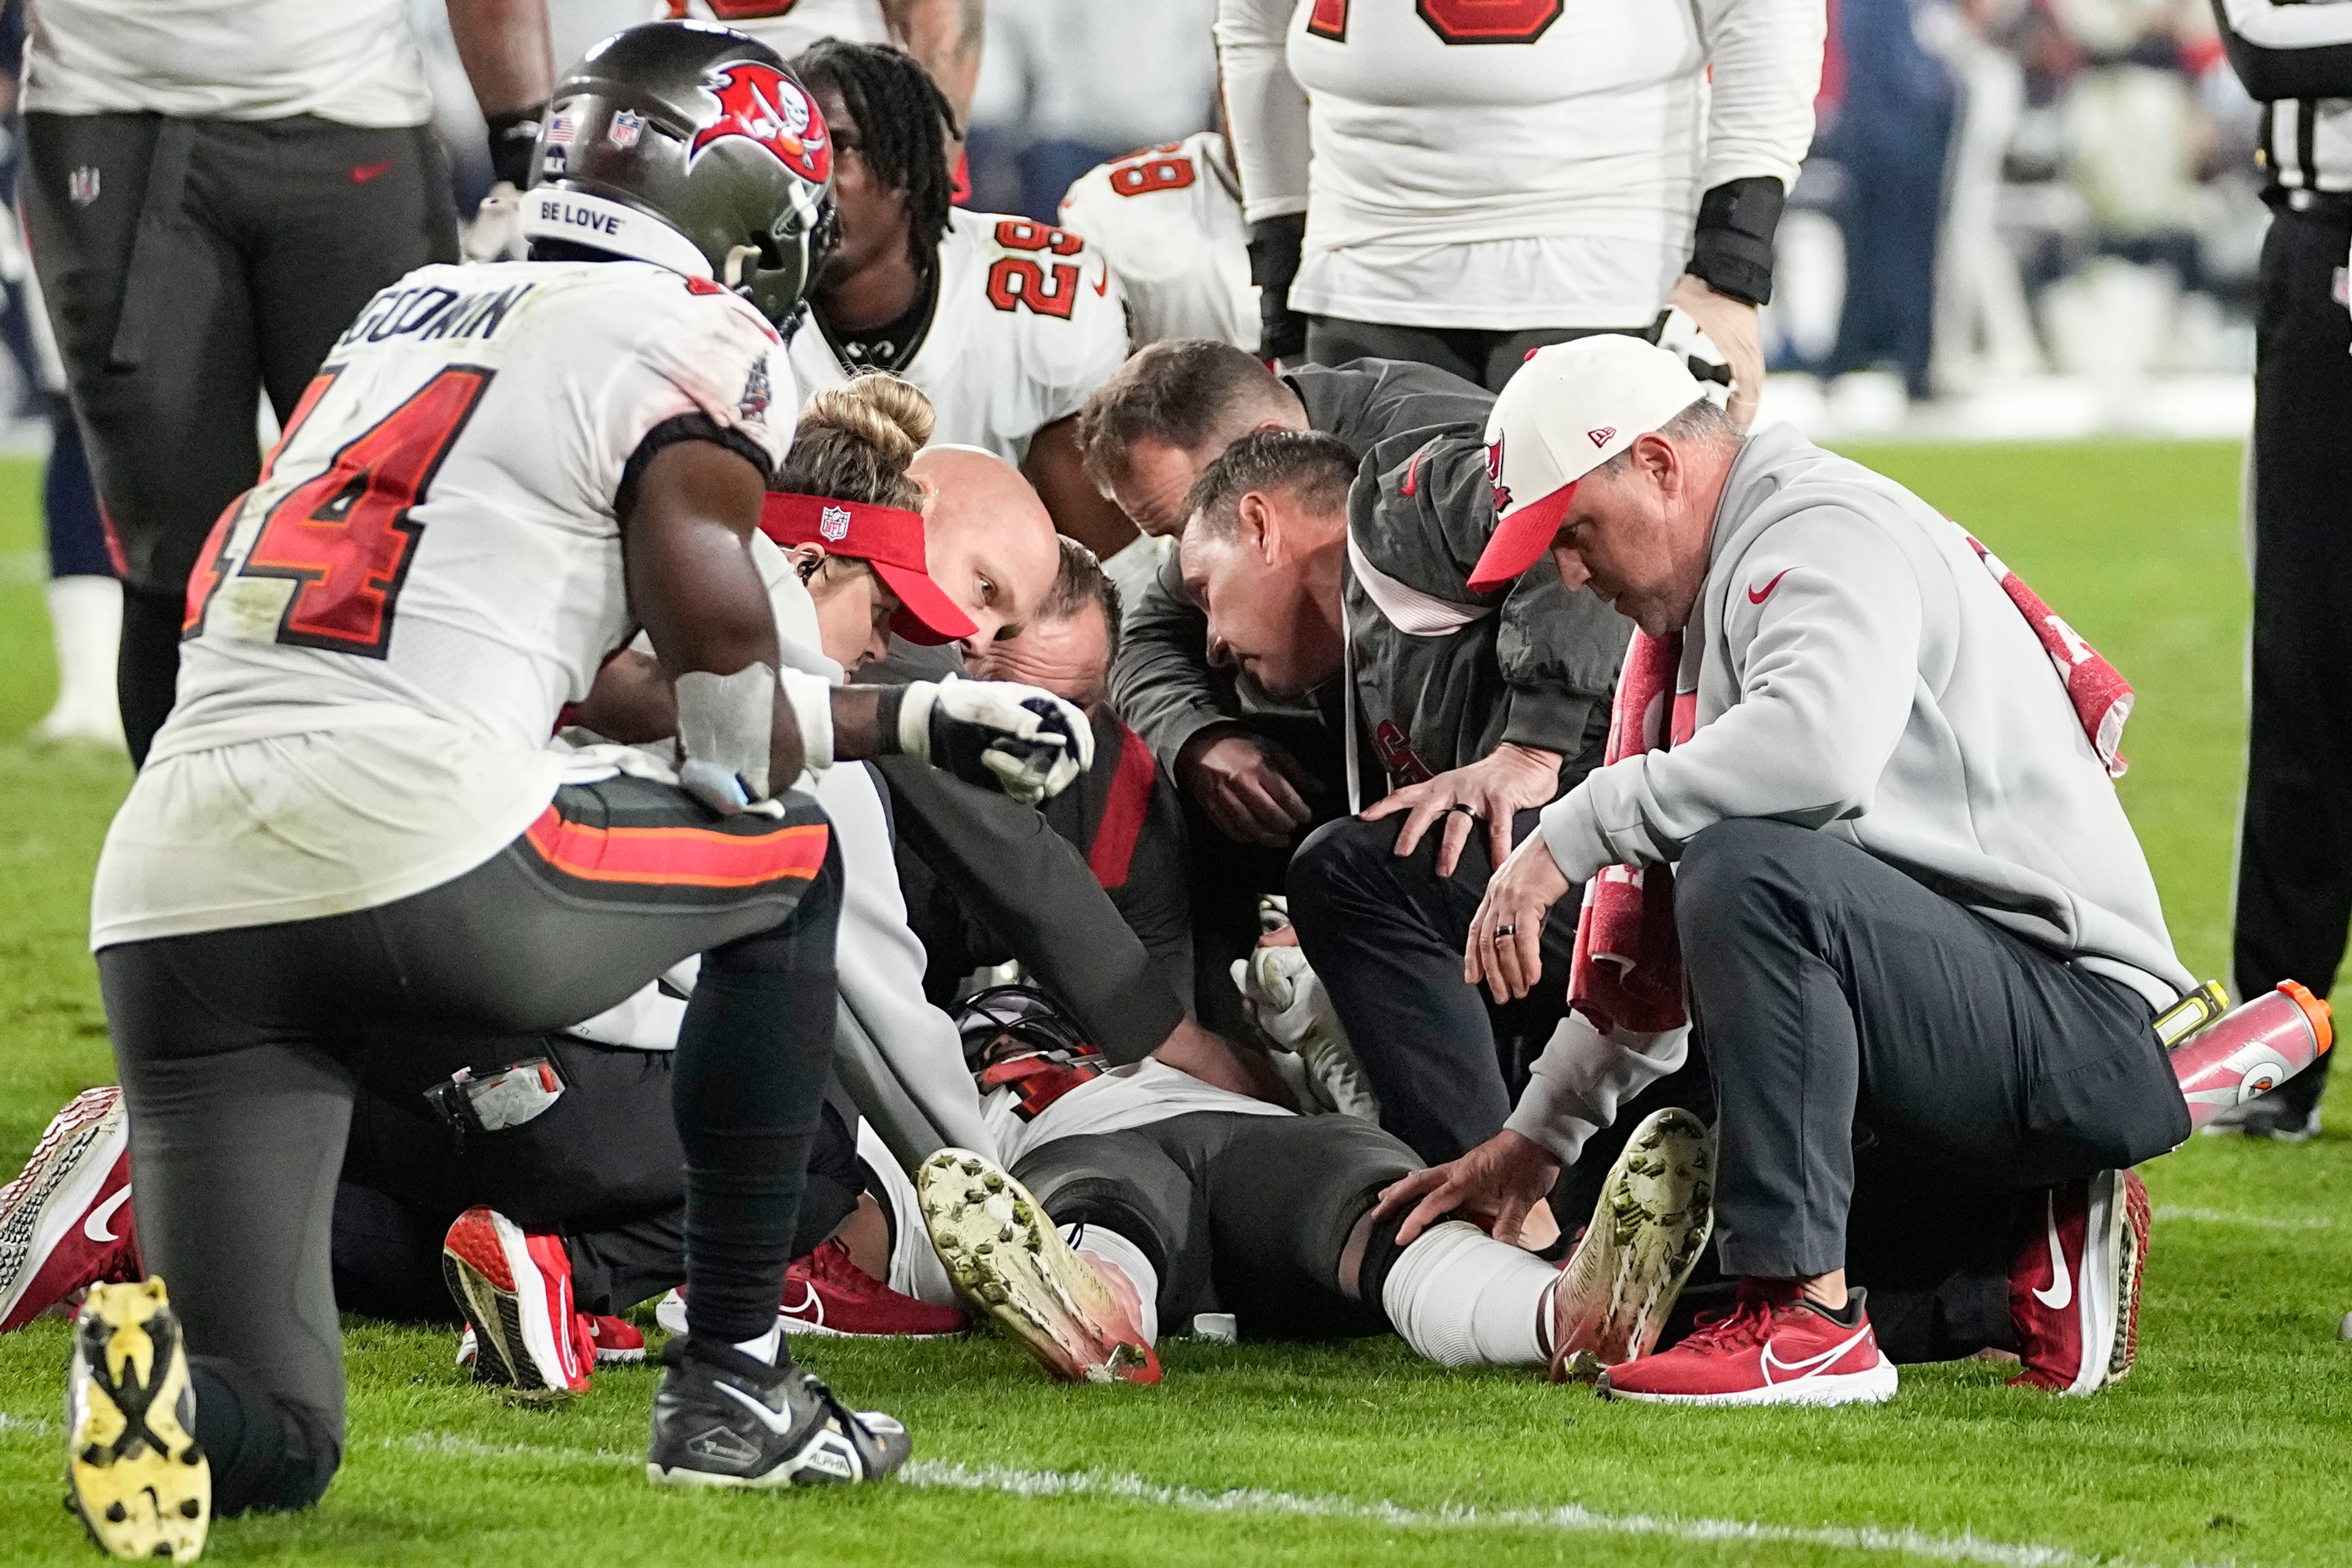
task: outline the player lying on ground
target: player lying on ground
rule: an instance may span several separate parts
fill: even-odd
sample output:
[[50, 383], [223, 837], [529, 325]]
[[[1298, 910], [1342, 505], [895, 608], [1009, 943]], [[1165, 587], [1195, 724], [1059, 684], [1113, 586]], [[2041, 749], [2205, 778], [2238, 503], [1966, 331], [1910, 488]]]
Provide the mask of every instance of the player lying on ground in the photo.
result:
[[1206, 1311], [1230, 1312], [1251, 1338], [1321, 1338], [1396, 1331], [1423, 1354], [1445, 1363], [1598, 1368], [1639, 1354], [1654, 1342], [1708, 1231], [1711, 1152], [1705, 1130], [1684, 1111], [1660, 1112], [1637, 1131], [1610, 1178], [1591, 1231], [1565, 1270], [1461, 1223], [1437, 1226], [1407, 1246], [1372, 1212], [1382, 1189], [1421, 1164], [1408, 1147], [1374, 1126], [1342, 1115], [1304, 1116], [1202, 1083], [1152, 1062], [1112, 1068], [1041, 993], [1010, 986], [978, 994], [960, 1013], [968, 1055], [1004, 1166], [966, 1151], [942, 1151], [909, 1184], [890, 1169], [873, 1172], [901, 1226], [927, 1227], [946, 1268], [891, 1283], [936, 1300], [949, 1284], [1067, 1381], [1158, 1381], [1155, 1340]]
[[[855, 1415], [788, 1359], [773, 1321], [819, 1096], [829, 1064], [840, 858], [814, 801], [773, 793], [803, 771], [806, 712], [830, 721], [836, 756], [947, 744], [975, 776], [1048, 782], [1080, 741], [1054, 699], [1000, 720], [961, 714], [938, 693], [809, 691], [779, 671], [773, 615], [751, 552], [764, 479], [786, 447], [766, 414], [793, 387], [775, 324], [796, 309], [824, 218], [831, 153], [821, 121], [773, 55], [737, 35], [661, 23], [612, 39], [559, 90], [546, 170], [527, 217], [542, 259], [496, 269], [424, 268], [377, 299], [340, 342], [251, 496], [223, 518], [193, 579], [181, 700], [110, 831], [93, 892], [93, 942], [131, 1121], [146, 1264], [180, 1291], [176, 1320], [157, 1286], [91, 1298], [70, 1367], [69, 1489], [86, 1525], [109, 1551], [171, 1554], [200, 1551], [209, 1511], [305, 1506], [320, 1498], [341, 1457], [342, 1383], [329, 1261], [331, 1204], [352, 1092], [346, 1058], [368, 1026], [532, 1033], [614, 1003], [692, 953], [706, 959], [680, 1031], [676, 1113], [686, 1154], [694, 1322], [658, 1393], [649, 1474], [683, 1484], [765, 1485], [887, 1475], [908, 1451], [896, 1422]], [[677, 686], [685, 763], [671, 783], [545, 748], [559, 711], [640, 625]]]

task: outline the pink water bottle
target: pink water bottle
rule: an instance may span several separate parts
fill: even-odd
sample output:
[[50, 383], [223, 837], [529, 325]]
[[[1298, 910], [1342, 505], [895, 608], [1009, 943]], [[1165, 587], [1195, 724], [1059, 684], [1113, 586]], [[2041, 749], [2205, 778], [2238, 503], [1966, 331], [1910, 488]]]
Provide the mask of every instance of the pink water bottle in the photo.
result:
[[2221, 1110], [2273, 1089], [2306, 1068], [2332, 1047], [2330, 1005], [2297, 982], [2285, 981], [2273, 992], [2244, 1003], [2170, 1050], [2170, 1058], [2195, 1127], [2200, 1127]]

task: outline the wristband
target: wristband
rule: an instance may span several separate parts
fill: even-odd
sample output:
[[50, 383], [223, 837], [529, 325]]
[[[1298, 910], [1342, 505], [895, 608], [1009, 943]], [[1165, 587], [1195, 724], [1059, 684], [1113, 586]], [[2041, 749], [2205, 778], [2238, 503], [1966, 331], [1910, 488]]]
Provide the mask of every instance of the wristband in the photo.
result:
[[523, 191], [530, 183], [541, 121], [549, 105], [541, 104], [487, 117], [488, 142], [494, 178]]
[[907, 749], [902, 745], [899, 726], [907, 687], [892, 686], [880, 689], [877, 700], [876, 722], [877, 741], [882, 755], [901, 754]]
[[1787, 197], [1780, 180], [1770, 176], [1755, 176], [1728, 181], [1705, 193], [1696, 220], [1693, 254], [1685, 268], [1720, 294], [1758, 306], [1770, 301], [1775, 234]]

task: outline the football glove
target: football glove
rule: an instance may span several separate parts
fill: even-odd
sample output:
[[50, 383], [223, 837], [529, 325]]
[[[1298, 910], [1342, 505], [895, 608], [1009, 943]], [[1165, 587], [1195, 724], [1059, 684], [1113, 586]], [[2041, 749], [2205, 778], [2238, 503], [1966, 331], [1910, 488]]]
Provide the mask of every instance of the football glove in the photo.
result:
[[898, 736], [901, 751], [971, 783], [993, 785], [1016, 801], [1032, 805], [1057, 795], [1091, 765], [1094, 753], [1092, 727], [1079, 708], [1039, 688], [1020, 683], [967, 679], [950, 676], [939, 682], [916, 682], [905, 688], [898, 710]]
[[1652, 342], [1680, 358], [1695, 379], [1700, 383], [1704, 395], [1721, 406], [1727, 404], [1733, 392], [1733, 374], [1728, 357], [1717, 345], [1696, 319], [1677, 305], [1663, 310], [1653, 328]]
[[1378, 1123], [1380, 1104], [1348, 1039], [1327, 991], [1298, 946], [1278, 945], [1255, 948], [1248, 959], [1234, 961], [1230, 971], [1243, 996], [1245, 1013], [1278, 1051], [1294, 1054], [1303, 1065], [1307, 1089], [1329, 1111]]

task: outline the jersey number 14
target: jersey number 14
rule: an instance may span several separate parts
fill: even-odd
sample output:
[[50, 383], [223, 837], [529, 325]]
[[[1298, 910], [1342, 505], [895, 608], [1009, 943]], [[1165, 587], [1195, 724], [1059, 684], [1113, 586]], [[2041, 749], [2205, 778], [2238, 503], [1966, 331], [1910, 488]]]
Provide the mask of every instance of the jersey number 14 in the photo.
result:
[[[233, 574], [222, 555], [247, 500], [240, 496], [215, 524], [189, 579], [183, 637], [200, 633], [211, 601], [228, 577], [289, 579], [293, 584], [274, 639], [283, 644], [383, 658], [388, 653], [394, 607], [423, 527], [410, 517], [496, 373], [475, 365], [444, 368], [400, 405], [339, 449], [322, 471], [289, 489], [270, 508]], [[324, 369], [307, 387], [261, 470], [258, 484], [268, 483], [278, 457], [290, 445], [343, 367]]]

